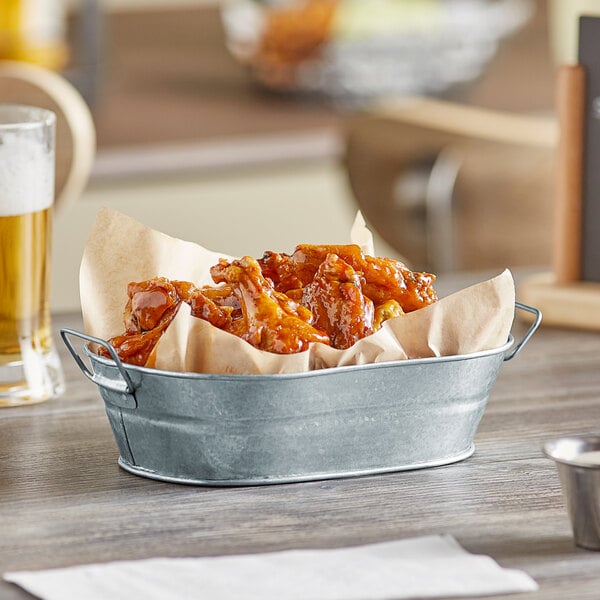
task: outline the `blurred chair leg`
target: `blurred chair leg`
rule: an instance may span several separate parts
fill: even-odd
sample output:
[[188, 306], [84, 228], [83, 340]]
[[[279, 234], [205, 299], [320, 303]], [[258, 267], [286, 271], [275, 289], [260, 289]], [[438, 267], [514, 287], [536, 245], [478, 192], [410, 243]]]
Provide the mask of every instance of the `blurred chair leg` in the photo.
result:
[[439, 272], [463, 268], [483, 269], [530, 264], [544, 264], [549, 256], [551, 241], [549, 216], [552, 212], [551, 164], [557, 137], [556, 121], [552, 118], [515, 115], [429, 99], [405, 99], [383, 105], [349, 119], [347, 126], [345, 164], [351, 189], [369, 224], [393, 247], [406, 257], [413, 268]]
[[456, 182], [459, 172], [462, 159], [460, 153], [450, 146], [442, 150], [438, 155], [430, 173], [427, 185], [425, 200], [426, 239], [428, 262], [436, 272], [445, 272], [457, 270], [456, 226], [454, 216], [455, 209], [453, 203]]

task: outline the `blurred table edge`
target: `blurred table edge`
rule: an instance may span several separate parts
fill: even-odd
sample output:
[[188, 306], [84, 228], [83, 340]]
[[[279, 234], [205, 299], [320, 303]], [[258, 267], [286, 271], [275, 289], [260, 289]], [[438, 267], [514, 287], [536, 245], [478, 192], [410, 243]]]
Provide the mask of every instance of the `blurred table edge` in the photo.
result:
[[320, 161], [340, 158], [344, 149], [344, 139], [338, 129], [326, 127], [304, 131], [233, 137], [193, 142], [166, 143], [99, 149], [92, 171], [90, 181], [94, 183], [118, 179], [145, 177], [149, 175], [214, 174], [233, 169], [242, 168], [270, 167], [285, 164]]

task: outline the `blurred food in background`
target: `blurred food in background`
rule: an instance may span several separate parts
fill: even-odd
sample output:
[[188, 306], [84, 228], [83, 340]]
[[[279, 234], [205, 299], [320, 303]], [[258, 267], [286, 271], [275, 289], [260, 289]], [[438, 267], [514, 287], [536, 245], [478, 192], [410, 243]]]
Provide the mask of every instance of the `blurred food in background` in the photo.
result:
[[275, 87], [286, 86], [294, 87], [294, 73], [297, 66], [318, 57], [318, 53], [331, 37], [334, 19], [339, 4], [339, 0], [308, 0], [300, 3], [291, 3], [285, 6], [265, 10], [264, 22], [258, 26], [261, 33], [258, 44], [253, 54], [252, 63], [256, 68], [261, 80]]
[[479, 76], [488, 62], [495, 54], [501, 41], [521, 27], [532, 16], [533, 4], [528, 0], [228, 0], [223, 5], [222, 12], [229, 50], [242, 64], [247, 65], [258, 82], [270, 89], [318, 94], [341, 102], [360, 103], [384, 95], [403, 94], [442, 94], [454, 86], [471, 82]]
[[[474, 131], [473, 116], [438, 116], [433, 105], [424, 103], [418, 120], [399, 108], [382, 112], [385, 103], [408, 95], [512, 114], [552, 119], [554, 72], [550, 43], [557, 35], [553, 10], [564, 0], [184, 0], [34, 0], [66, 3], [66, 23], [67, 63], [54, 66], [79, 89], [93, 109], [99, 150], [88, 189], [73, 211], [59, 219], [54, 264], [54, 306], [77, 308], [78, 253], [97, 207], [107, 204], [166, 232], [238, 255], [268, 247], [289, 248], [300, 239], [316, 244], [331, 238], [343, 244], [358, 205], [374, 231], [379, 254], [405, 259], [415, 269], [442, 273], [453, 270], [545, 265], [549, 261], [552, 190], [552, 140], [533, 135], [531, 144], [520, 144], [521, 134], [506, 141], [508, 128], [498, 126], [503, 138], [490, 140], [486, 127], [496, 119], [485, 118]], [[8, 27], [14, 27], [15, 0], [0, 0], [0, 41], [8, 48]], [[18, 58], [35, 62], [35, 52]]]

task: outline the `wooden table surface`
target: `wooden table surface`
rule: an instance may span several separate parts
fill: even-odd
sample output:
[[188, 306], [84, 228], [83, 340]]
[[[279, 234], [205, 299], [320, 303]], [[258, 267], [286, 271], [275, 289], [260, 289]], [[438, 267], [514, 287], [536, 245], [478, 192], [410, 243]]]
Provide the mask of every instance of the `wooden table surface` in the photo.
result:
[[[441, 533], [451, 533], [469, 552], [491, 554], [502, 566], [522, 568], [537, 580], [541, 591], [524, 596], [533, 599], [598, 599], [600, 587], [600, 554], [575, 548], [554, 464], [542, 455], [541, 444], [551, 437], [600, 430], [600, 334], [541, 328], [515, 360], [504, 363], [476, 437], [476, 452], [471, 458], [454, 465], [400, 473], [348, 479], [245, 488], [205, 488], [155, 482], [129, 474], [117, 467], [117, 452], [96, 386], [83, 377], [60, 343], [68, 387], [65, 397], [36, 406], [0, 410], [0, 571], [59, 567], [92, 562], [165, 556], [195, 556], [261, 552], [288, 548], [337, 547]], [[12, 584], [0, 582], [0, 597], [4, 600], [31, 598]], [[54, 325], [81, 328], [78, 315], [55, 316]]]

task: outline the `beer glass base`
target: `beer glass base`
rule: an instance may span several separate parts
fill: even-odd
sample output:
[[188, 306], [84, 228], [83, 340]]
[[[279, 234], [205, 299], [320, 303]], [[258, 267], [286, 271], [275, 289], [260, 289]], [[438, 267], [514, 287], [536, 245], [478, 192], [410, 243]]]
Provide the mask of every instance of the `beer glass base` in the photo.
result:
[[41, 353], [33, 351], [29, 352], [26, 357], [2, 363], [0, 358], [0, 408], [20, 406], [40, 403], [64, 393], [64, 380], [60, 361], [55, 350], [51, 350]]

